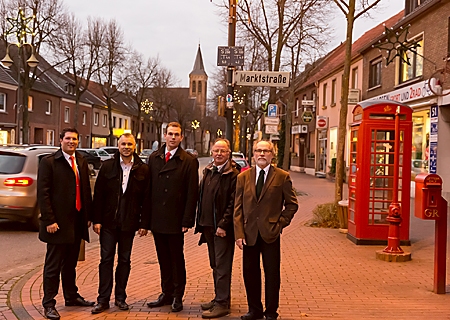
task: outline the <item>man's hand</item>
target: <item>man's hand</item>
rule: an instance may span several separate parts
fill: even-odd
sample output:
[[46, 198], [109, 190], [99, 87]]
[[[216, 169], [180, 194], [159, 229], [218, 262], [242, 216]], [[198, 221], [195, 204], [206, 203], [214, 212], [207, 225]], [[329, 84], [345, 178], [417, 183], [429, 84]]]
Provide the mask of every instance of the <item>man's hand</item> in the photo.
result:
[[148, 231], [149, 230], [144, 229], [140, 229], [139, 228], [138, 233], [140, 237], [145, 236], [147, 235]]
[[94, 224], [93, 227], [94, 232], [99, 235], [100, 235], [100, 231], [102, 226], [101, 224]]
[[216, 231], [216, 236], [223, 237], [227, 236], [226, 235], [226, 231], [223, 229], [219, 227], [218, 227]]
[[48, 233], [55, 233], [58, 229], [59, 231], [59, 227], [57, 223], [53, 223], [53, 224], [47, 226], [46, 229]]
[[236, 245], [240, 248], [239, 249], [243, 250], [243, 246], [247, 244], [246, 243], [245, 239], [237, 239], [236, 241]]
[[188, 232], [189, 228], [185, 227], [182, 227], [182, 233], [187, 233]]

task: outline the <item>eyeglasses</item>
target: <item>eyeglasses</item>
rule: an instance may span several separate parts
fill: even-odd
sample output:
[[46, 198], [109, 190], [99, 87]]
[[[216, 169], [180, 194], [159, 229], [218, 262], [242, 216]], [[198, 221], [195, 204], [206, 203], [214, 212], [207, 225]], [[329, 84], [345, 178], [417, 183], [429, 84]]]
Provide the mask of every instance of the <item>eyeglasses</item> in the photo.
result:
[[272, 150], [264, 149], [258, 149], [254, 150], [254, 152], [259, 154], [264, 153], [272, 153]]
[[216, 149], [211, 151], [214, 153], [219, 154], [224, 154], [229, 152], [228, 150]]

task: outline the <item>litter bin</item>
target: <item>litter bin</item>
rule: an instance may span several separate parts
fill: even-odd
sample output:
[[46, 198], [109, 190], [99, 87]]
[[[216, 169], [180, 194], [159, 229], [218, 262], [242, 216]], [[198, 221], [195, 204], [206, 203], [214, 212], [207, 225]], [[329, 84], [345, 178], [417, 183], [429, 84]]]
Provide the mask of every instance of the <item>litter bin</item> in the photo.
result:
[[347, 233], [348, 231], [348, 199], [344, 200], [342, 200], [338, 202], [338, 206], [337, 210], [340, 227], [339, 232], [343, 233]]

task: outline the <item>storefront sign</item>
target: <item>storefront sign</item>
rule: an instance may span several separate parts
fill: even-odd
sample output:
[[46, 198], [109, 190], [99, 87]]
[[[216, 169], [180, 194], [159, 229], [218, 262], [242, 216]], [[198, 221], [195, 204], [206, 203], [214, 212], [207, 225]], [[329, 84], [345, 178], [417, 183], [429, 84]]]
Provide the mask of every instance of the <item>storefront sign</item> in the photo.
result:
[[304, 111], [302, 115], [302, 119], [304, 123], [310, 123], [312, 121], [313, 117], [313, 115], [312, 111], [310, 111], [306, 110], [308, 111]]
[[359, 103], [360, 99], [360, 90], [358, 89], [349, 89], [348, 100], [348, 104], [355, 104]]
[[322, 116], [318, 116], [316, 119], [316, 128], [320, 130], [321, 129], [326, 129], [328, 126], [328, 117]]
[[[430, 97], [434, 95], [430, 88], [428, 84], [428, 79], [414, 84], [410, 86], [406, 87], [375, 97], [368, 99], [369, 100], [377, 100], [382, 99], [395, 101], [404, 103], [424, 98]], [[435, 81], [431, 81], [431, 84], [434, 88], [435, 84]]]
[[291, 127], [291, 134], [299, 134], [301, 129], [301, 125], [295, 125]]
[[268, 134], [277, 134], [278, 132], [278, 126], [272, 125], [266, 125], [265, 128], [265, 133]]

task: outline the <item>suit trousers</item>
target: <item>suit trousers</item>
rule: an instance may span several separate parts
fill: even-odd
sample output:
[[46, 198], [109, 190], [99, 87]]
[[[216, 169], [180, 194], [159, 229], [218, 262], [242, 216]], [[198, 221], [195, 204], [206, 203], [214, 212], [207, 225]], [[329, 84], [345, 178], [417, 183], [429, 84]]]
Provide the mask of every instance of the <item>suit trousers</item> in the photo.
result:
[[176, 297], [181, 299], [184, 294], [186, 283], [186, 274], [184, 254], [184, 233], [174, 234], [167, 234], [152, 232], [154, 237], [155, 245], [160, 268], [161, 284], [162, 292], [168, 296]]
[[243, 251], [243, 275], [247, 296], [249, 311], [258, 314], [263, 314], [263, 309], [261, 298], [261, 279], [260, 256], [261, 254], [263, 264], [265, 279], [265, 302], [266, 310], [264, 314], [268, 316], [278, 317], [277, 311], [279, 304], [280, 276], [280, 236], [274, 243], [266, 243], [261, 237], [259, 233], [254, 246], [244, 246]]
[[107, 304], [110, 300], [113, 284], [113, 271], [115, 254], [117, 245], [117, 250], [118, 260], [115, 275], [115, 299], [121, 301], [125, 301], [127, 297], [126, 292], [126, 288], [131, 268], [131, 255], [133, 242], [135, 235], [135, 231], [123, 231], [118, 227], [114, 228], [102, 227], [100, 233], [101, 255], [101, 261], [99, 265], [99, 285], [97, 302]]
[[[79, 253], [82, 236], [81, 236], [83, 227], [81, 224], [82, 213], [78, 213], [78, 221], [76, 222], [74, 243], [70, 244], [55, 244], [47, 243], [47, 250], [45, 260], [43, 275], [43, 288], [44, 294], [42, 302], [44, 307], [56, 306], [56, 300], [54, 299], [58, 293], [61, 274], [61, 279], [64, 298], [66, 300], [73, 300], [79, 297], [78, 288], [76, 285], [76, 269]], [[57, 232], [61, 232], [59, 229]]]
[[234, 237], [233, 234], [228, 234], [224, 237], [219, 237], [215, 235], [216, 229], [212, 227], [203, 227], [203, 233], [205, 236], [207, 243], [209, 256], [210, 266], [213, 271], [213, 275], [215, 292], [215, 302], [227, 308], [230, 304], [230, 300], [232, 267], [235, 245]]

